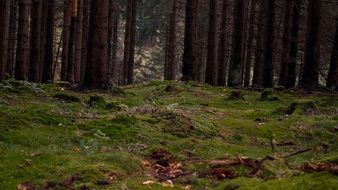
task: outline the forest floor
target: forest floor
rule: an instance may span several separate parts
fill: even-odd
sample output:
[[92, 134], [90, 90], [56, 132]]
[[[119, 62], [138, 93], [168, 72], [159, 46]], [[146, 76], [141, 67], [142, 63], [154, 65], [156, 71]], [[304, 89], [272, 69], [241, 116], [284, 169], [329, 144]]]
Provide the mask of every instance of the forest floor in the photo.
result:
[[257, 189], [304, 190], [333, 190], [338, 188], [338, 102], [337, 94], [320, 92], [313, 93], [297, 90], [270, 89], [262, 91], [217, 88], [195, 83], [160, 82], [156, 81], [143, 84], [128, 86], [108, 92], [78, 92], [65, 83], [37, 85], [31, 83], [8, 80], [0, 84], [0, 190], [16, 190], [97, 189], [137, 190], [148, 189], [186, 189], [201, 190], [208, 189], [231, 190]]

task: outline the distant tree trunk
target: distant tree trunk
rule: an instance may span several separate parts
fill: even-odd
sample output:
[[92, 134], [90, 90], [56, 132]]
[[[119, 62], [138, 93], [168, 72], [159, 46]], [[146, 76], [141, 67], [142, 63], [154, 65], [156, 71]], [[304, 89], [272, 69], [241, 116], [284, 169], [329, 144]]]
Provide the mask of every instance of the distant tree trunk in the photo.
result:
[[262, 87], [263, 85], [263, 70], [264, 66], [262, 58], [263, 58], [263, 48], [262, 48], [264, 40], [263, 40], [265, 28], [263, 21], [265, 17], [265, 1], [267, 0], [258, 0], [260, 9], [259, 7], [258, 24], [258, 28], [256, 36], [256, 41], [255, 58], [255, 62], [253, 79], [252, 86], [255, 87]]
[[82, 0], [78, 0], [78, 11], [76, 21], [76, 31], [75, 44], [75, 48], [74, 73], [74, 82], [76, 83], [80, 83], [81, 81], [81, 72], [82, 54], [82, 46], [84, 42], [82, 41], [83, 35], [83, 27], [84, 1]]
[[239, 86], [242, 84], [242, 73], [243, 53], [243, 49], [244, 27], [244, 15], [245, 3], [244, 5], [245, 0], [237, 0], [239, 1], [235, 1], [235, 8], [233, 16], [234, 21], [233, 28], [232, 46], [230, 64], [229, 73], [228, 84], [230, 87]]
[[108, 62], [108, 69], [109, 81], [112, 81], [113, 74], [112, 73], [112, 50], [113, 46], [112, 42], [113, 38], [114, 22], [114, 7], [115, 1], [113, 0], [109, 0], [109, 10], [108, 27]]
[[206, 80], [205, 78], [206, 83], [213, 85], [217, 85], [218, 59], [218, 7], [218, 0], [210, 0], [209, 21], [208, 43], [208, 52], [207, 56], [206, 73]]
[[55, 0], [48, 0], [47, 11], [46, 25], [45, 42], [45, 51], [43, 68], [42, 81], [43, 82], [53, 81], [53, 70], [52, 65], [53, 67], [54, 42], [54, 30], [55, 10]]
[[330, 66], [326, 87], [330, 89], [333, 89], [338, 90], [338, 20], [337, 18], [337, 22], [335, 39], [332, 52]]
[[64, 0], [64, 4], [63, 23], [63, 29], [62, 34], [63, 38], [62, 47], [62, 53], [61, 72], [61, 80], [66, 81], [68, 77], [67, 78], [68, 70], [69, 52], [69, 44], [70, 34], [71, 16], [71, 11], [72, 1], [70, 0]]
[[87, 55], [88, 57], [86, 70], [86, 74], [84, 82], [85, 85], [90, 88], [102, 89], [107, 87], [108, 77], [108, 57], [107, 53], [108, 49], [108, 27], [109, 5], [109, 0], [97, 0], [95, 1], [91, 1], [90, 19], [88, 41], [88, 50]]
[[255, 24], [255, 14], [256, 0], [252, 0], [249, 19], [249, 30], [247, 46], [247, 52], [245, 65], [244, 84], [245, 87], [249, 87], [250, 85], [251, 78], [252, 52], [254, 40]]
[[207, 49], [208, 35], [209, 26], [208, 25], [208, 17], [204, 17], [204, 13], [208, 11], [209, 7], [209, 3], [203, 3], [202, 1], [198, 0], [196, 1], [195, 10], [195, 15], [194, 17], [196, 18], [195, 22], [196, 33], [194, 38], [195, 44], [195, 64], [193, 70], [194, 80], [201, 83], [205, 82], [206, 70]]
[[219, 50], [218, 57], [218, 86], [225, 86], [226, 84], [227, 64], [226, 54], [227, 34], [227, 18], [228, 0], [223, 0], [222, 11], [221, 21], [220, 28]]
[[291, 38], [289, 54], [289, 63], [287, 69], [287, 75], [286, 88], [291, 88], [295, 86], [296, 82], [296, 67], [298, 51], [298, 41], [300, 25], [300, 13], [302, 0], [294, 0], [293, 7], [292, 21], [291, 32]]
[[117, 59], [118, 59], [117, 55], [118, 47], [118, 41], [119, 25], [120, 15], [118, 7], [116, 2], [115, 1], [114, 7], [114, 11], [113, 28], [113, 34], [112, 56], [112, 66], [111, 70], [113, 82], [117, 85], [119, 82], [117, 74], [120, 69], [119, 67], [120, 65]]
[[30, 58], [30, 68], [29, 77], [31, 81], [36, 82], [40, 82], [41, 78], [40, 76], [41, 70], [40, 72], [41, 64], [41, 45], [40, 47], [41, 41], [41, 28], [42, 8], [42, 1], [40, 0], [34, 0], [32, 5], [32, 9], [31, 20], [32, 21], [31, 28], [31, 38], [30, 51], [31, 49]]
[[267, 32], [265, 44], [264, 63], [264, 73], [263, 84], [265, 88], [272, 87], [273, 87], [274, 83], [273, 82], [273, 65], [274, 41], [274, 35], [275, 11], [275, 0], [267, 0], [266, 3], [267, 3], [266, 8], [267, 13], [266, 26], [267, 26], [266, 30]]
[[305, 55], [304, 66], [300, 86], [304, 88], [317, 88], [319, 85], [319, 66], [320, 56], [321, 26], [322, 6], [323, 0], [309, 0], [309, 5], [308, 24], [308, 28], [306, 44], [306, 50]]
[[0, 81], [4, 79], [5, 69], [7, 61], [7, 55], [8, 35], [9, 26], [10, 8], [10, 0], [1, 0], [0, 3]]
[[285, 8], [284, 15], [283, 27], [284, 26], [283, 36], [282, 45], [281, 60], [279, 78], [279, 85], [282, 86], [286, 86], [287, 80], [287, 73], [289, 62], [290, 61], [289, 57], [291, 34], [291, 27], [292, 9], [291, 9], [293, 4], [294, 4], [293, 0], [286, 0], [284, 4]]
[[70, 33], [69, 37], [68, 58], [67, 77], [67, 81], [71, 83], [74, 83], [74, 79], [75, 61], [75, 44], [76, 40], [77, 16], [77, 11], [78, 13], [77, 6], [77, 0], [71, 0], [71, 5], [72, 3], [71, 10], [71, 18]]
[[177, 0], [172, 0], [172, 10], [170, 14], [169, 20], [168, 35], [168, 41], [167, 49], [168, 47], [167, 54], [167, 63], [168, 65], [166, 73], [167, 73], [166, 76], [165, 80], [174, 80], [176, 79], [177, 71], [176, 52], [176, 42], [177, 36], [176, 32], [177, 24]]
[[88, 0], [83, 0], [84, 5], [83, 14], [83, 21], [82, 40], [82, 46], [81, 71], [81, 83], [83, 83], [85, 77], [87, 61], [88, 43], [89, 24], [89, 11], [90, 1]]
[[128, 73], [128, 69], [129, 63], [128, 65], [129, 60], [130, 46], [131, 26], [132, 8], [132, 1], [134, 0], [128, 0], [126, 10], [126, 21], [125, 28], [124, 45], [124, 49], [123, 68], [123, 80], [122, 84], [124, 85], [127, 84]]
[[194, 71], [196, 66], [196, 16], [197, 0], [187, 0], [186, 5], [185, 29], [184, 40], [183, 66], [182, 67], [183, 80], [193, 80], [195, 75]]
[[29, 8], [30, 8], [29, 4], [29, 0], [19, 0], [19, 18], [18, 29], [17, 48], [16, 57], [15, 78], [18, 80], [26, 80], [27, 78], [28, 67], [29, 51]]
[[18, 6], [17, 0], [13, 0], [11, 1], [10, 12], [9, 28], [8, 39], [8, 49], [7, 64], [5, 72], [7, 72], [10, 76], [14, 77], [14, 73], [15, 57], [16, 46], [17, 30], [17, 20]]
[[130, 31], [131, 29], [130, 36], [129, 56], [128, 67], [127, 84], [131, 84], [133, 83], [134, 67], [135, 52], [136, 28], [137, 4], [137, 0], [132, 0], [132, 5], [131, 22], [131, 26]]

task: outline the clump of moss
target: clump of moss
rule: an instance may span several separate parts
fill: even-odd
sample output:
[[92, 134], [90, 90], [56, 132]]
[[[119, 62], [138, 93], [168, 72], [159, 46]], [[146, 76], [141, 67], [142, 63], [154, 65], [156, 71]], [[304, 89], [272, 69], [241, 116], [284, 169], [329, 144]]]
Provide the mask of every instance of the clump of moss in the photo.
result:
[[275, 91], [272, 89], [266, 89], [261, 93], [261, 97], [257, 100], [262, 101], [278, 101], [279, 99], [278, 95], [277, 97]]
[[177, 86], [172, 85], [168, 85], [164, 88], [164, 92], [171, 94], [178, 94], [183, 91], [183, 89]]
[[88, 102], [87, 102], [89, 106], [99, 108], [106, 108], [107, 103], [105, 99], [104, 98], [104, 97], [96, 95], [95, 96], [91, 96]]
[[244, 100], [244, 93], [243, 95], [242, 91], [232, 91], [231, 94], [226, 98], [229, 100]]
[[25, 81], [20, 81], [13, 79], [7, 79], [9, 80], [2, 81], [0, 84], [0, 90], [3, 90], [7, 92], [16, 93], [41, 93], [45, 92], [39, 87], [39, 85]]
[[124, 96], [127, 94], [120, 88], [116, 87], [112, 87], [110, 90], [111, 94], [114, 96]]
[[296, 113], [307, 115], [315, 115], [319, 114], [319, 109], [316, 104], [315, 102], [310, 100], [311, 101], [300, 101], [291, 103], [285, 112], [286, 114], [290, 115]]
[[53, 98], [59, 100], [69, 103], [81, 103], [81, 99], [75, 96], [63, 93], [58, 93], [54, 95]]

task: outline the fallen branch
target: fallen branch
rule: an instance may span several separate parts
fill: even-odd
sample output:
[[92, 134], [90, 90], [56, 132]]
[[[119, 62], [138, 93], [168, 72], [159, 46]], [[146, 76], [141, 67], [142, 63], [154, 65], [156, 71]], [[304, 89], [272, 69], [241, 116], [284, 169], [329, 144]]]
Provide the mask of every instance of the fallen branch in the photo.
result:
[[292, 152], [287, 154], [282, 157], [285, 159], [286, 159], [293, 156], [307, 152], [314, 150], [311, 148], [307, 148], [305, 149], [304, 149]]

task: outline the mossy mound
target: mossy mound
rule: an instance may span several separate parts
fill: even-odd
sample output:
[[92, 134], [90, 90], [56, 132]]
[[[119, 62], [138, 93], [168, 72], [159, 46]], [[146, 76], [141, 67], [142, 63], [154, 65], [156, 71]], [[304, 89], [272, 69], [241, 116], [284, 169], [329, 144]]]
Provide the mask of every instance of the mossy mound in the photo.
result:
[[231, 94], [226, 98], [229, 100], [244, 100], [244, 93], [243, 95], [242, 91], [232, 91]]
[[38, 84], [32, 83], [25, 81], [20, 81], [13, 79], [7, 79], [9, 80], [5, 80], [0, 83], [0, 90], [2, 90], [6, 92], [15, 93], [43, 93], [44, 91], [40, 88]]
[[87, 102], [89, 106], [97, 108], [106, 108], [107, 103], [104, 97], [97, 95], [92, 96], [90, 97], [88, 102]]
[[314, 101], [308, 100], [306, 101], [298, 101], [291, 103], [289, 107], [288, 108], [285, 113], [289, 115], [294, 114], [314, 115], [318, 115], [320, 112], [318, 107]]
[[280, 98], [276, 95], [276, 91], [273, 89], [266, 89], [261, 93], [261, 97], [257, 100], [262, 101], [278, 101], [279, 99]]
[[81, 103], [81, 99], [75, 96], [69, 94], [61, 93], [57, 93], [52, 97], [55, 99], [63, 101], [69, 103], [78, 102], [76, 103]]

